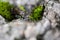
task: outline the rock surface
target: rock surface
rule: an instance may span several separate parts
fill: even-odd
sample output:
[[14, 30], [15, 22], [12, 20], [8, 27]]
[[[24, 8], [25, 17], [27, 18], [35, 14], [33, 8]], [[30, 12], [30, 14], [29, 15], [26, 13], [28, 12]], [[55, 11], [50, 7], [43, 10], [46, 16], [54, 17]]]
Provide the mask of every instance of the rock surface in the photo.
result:
[[[5, 19], [2, 16], [0, 16], [0, 40], [60, 40], [60, 4], [59, 1], [56, 1], [56, 0], [44, 0], [41, 2], [41, 5], [42, 3], [45, 5], [45, 11], [44, 11], [44, 14], [42, 20], [40, 20], [40, 21], [35, 23], [35, 22], [28, 22], [28, 21], [20, 20], [20, 19], [14, 20], [8, 23], [5, 22]], [[20, 1], [21, 5], [24, 5], [25, 3], [30, 4], [31, 3], [33, 4], [34, 3], [35, 6], [35, 4], [38, 0], [36, 0], [36, 2], [35, 2], [35, 0], [32, 1], [32, 0], [30, 0], [30, 3], [29, 0], [23, 0], [22, 3], [21, 0], [19, 0]], [[9, 1], [12, 1], [12, 0]], [[34, 2], [32, 3], [32, 2]], [[14, 0], [13, 1], [14, 1]], [[44, 2], [44, 3], [43, 3]]]
[[0, 25], [2, 25], [6, 24], [5, 20], [0, 14]]

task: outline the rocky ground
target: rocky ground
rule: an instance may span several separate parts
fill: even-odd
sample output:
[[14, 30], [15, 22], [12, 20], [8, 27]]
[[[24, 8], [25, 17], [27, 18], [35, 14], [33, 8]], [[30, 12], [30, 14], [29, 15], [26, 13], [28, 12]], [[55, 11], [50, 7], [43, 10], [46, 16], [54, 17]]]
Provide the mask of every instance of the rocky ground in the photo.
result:
[[[0, 15], [0, 40], [60, 40], [60, 0], [42, 0], [40, 1], [41, 3], [39, 4], [44, 4], [45, 8], [42, 20], [39, 20], [41, 21], [34, 23], [36, 22], [31, 22], [19, 19], [17, 19], [7, 23], [4, 18]], [[16, 1], [16, 5], [19, 5], [17, 4], [22, 5], [28, 4], [27, 9], [31, 10], [30, 7], [32, 4], [35, 5], [36, 5], [36, 2], [37, 4], [39, 0], [18, 0], [20, 1]], [[15, 0], [11, 1], [13, 0], [8, 1], [13, 4], [13, 1]]]

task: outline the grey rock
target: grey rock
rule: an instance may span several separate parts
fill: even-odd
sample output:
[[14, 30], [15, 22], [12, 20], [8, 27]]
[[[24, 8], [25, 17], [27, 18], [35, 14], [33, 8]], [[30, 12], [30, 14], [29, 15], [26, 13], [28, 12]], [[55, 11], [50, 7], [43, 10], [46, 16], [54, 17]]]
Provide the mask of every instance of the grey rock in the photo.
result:
[[44, 40], [60, 40], [60, 31], [59, 31], [56, 29], [48, 31], [44, 37]]
[[[49, 1], [47, 5], [45, 10], [46, 12], [44, 14], [46, 17], [47, 18], [51, 21], [52, 27], [56, 27], [57, 23], [57, 19], [58, 21], [60, 19], [59, 16], [60, 18], [59, 14], [60, 16], [60, 11], [59, 6], [60, 8], [59, 4], [60, 5], [59, 3], [53, 1]], [[57, 17], [58, 15], [58, 19]]]
[[[9, 2], [12, 4], [17, 5], [21, 5], [30, 4], [35, 4], [40, 0], [10, 0]], [[15, 3], [16, 4], [14, 4], [14, 3]]]
[[56, 28], [59, 23], [60, 25], [59, 21], [60, 23], [59, 19], [60, 21], [60, 3], [56, 2], [51, 0], [51, 1], [48, 2], [45, 10], [47, 12], [44, 12], [45, 17], [50, 20], [52, 29], [49, 30], [49, 32], [48, 30], [44, 36], [44, 40], [60, 40], [59, 38], [60, 38], [60, 37], [59, 37], [60, 33], [59, 29]]
[[38, 30], [40, 34], [44, 34], [46, 30], [49, 30], [51, 26], [50, 21], [48, 19], [44, 18], [40, 21], [42, 22], [38, 22], [36, 26], [37, 32]]
[[7, 33], [9, 29], [9, 25], [7, 24], [3, 24], [5, 25], [0, 26], [0, 40], [6, 40], [10, 37], [7, 35]]
[[[28, 21], [20, 20], [21, 19], [13, 20], [13, 21], [11, 21], [11, 22], [6, 24], [5, 19], [2, 16], [0, 16], [0, 24], [1, 26], [0, 26], [0, 40], [15, 40], [16, 37], [17, 39], [21, 39], [21, 40], [38, 40], [36, 38], [37, 35], [40, 35], [41, 38], [43, 38], [44, 40], [60, 40], [60, 31], [59, 28], [60, 28], [60, 3], [56, 2], [56, 0], [43, 0], [43, 3], [42, 0], [41, 0], [41, 4], [44, 4], [45, 3], [45, 9], [42, 20], [40, 20], [40, 21], [35, 23], [34, 22], [28, 22]], [[38, 0], [10, 0], [10, 1], [13, 5], [14, 3], [18, 5], [25, 5], [25, 4], [29, 4], [27, 5], [28, 9], [26, 8], [27, 10], [30, 10], [31, 9], [31, 6], [33, 4], [35, 5], [38, 2]], [[23, 15], [24, 18], [24, 12], [21, 11], [21, 15]], [[25, 36], [25, 38], [22, 38], [23, 36]], [[41, 37], [41, 35], [44, 35]], [[13, 1], [15, 1], [13, 2]], [[16, 2], [16, 3], [15, 2]], [[22, 14], [23, 13], [23, 14]]]
[[0, 25], [2, 25], [6, 24], [5, 20], [0, 14]]
[[60, 14], [60, 3], [54, 3], [53, 9], [55, 13], [56, 12], [58, 15], [59, 16], [60, 16], [59, 12]]

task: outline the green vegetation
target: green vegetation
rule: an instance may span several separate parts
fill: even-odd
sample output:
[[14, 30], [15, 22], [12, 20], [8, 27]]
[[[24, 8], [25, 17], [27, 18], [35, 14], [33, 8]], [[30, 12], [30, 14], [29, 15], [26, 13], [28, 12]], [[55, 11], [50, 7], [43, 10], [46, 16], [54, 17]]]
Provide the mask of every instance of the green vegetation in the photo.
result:
[[12, 5], [7, 2], [1, 2], [0, 0], [0, 15], [1, 15], [6, 19], [10, 21], [13, 19], [13, 14], [12, 16], [10, 11], [12, 7], [13, 9], [13, 5]]
[[[7, 2], [4, 2], [0, 1], [0, 15], [2, 15], [5, 19], [10, 21], [14, 19], [14, 14], [13, 16], [11, 12], [11, 8], [14, 8], [15, 7]], [[32, 11], [30, 17], [29, 15], [29, 19], [31, 19], [33, 21], [37, 21], [42, 19], [44, 8], [44, 6], [39, 6], [35, 7]], [[20, 10], [25, 11], [25, 8], [23, 6], [19, 6]], [[17, 12], [12, 12], [15, 13]]]
[[44, 8], [44, 6], [39, 6], [35, 7], [32, 11], [32, 14], [28, 17], [33, 21], [37, 21], [42, 19]]
[[25, 11], [25, 10], [24, 6], [20, 5], [22, 6], [19, 6], [20, 10]]

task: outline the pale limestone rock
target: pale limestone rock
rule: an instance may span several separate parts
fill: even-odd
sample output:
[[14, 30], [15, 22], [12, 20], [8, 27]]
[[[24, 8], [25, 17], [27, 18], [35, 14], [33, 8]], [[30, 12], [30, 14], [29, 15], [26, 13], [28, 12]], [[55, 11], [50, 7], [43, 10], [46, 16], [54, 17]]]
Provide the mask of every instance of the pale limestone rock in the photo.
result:
[[0, 25], [2, 25], [6, 24], [5, 20], [0, 14]]

